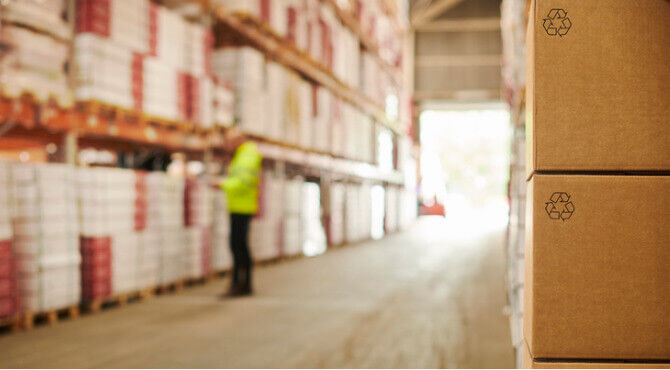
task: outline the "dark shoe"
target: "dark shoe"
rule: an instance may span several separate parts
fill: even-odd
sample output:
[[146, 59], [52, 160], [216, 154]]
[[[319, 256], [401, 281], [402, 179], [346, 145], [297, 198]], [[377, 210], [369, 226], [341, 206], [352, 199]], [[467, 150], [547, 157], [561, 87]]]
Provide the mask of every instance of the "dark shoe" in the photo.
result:
[[239, 296], [249, 296], [253, 294], [253, 291], [250, 285], [243, 285], [242, 287], [241, 285], [239, 292]]
[[220, 299], [225, 299], [238, 297], [247, 296], [252, 294], [252, 290], [250, 286], [232, 285], [228, 291], [220, 295]]

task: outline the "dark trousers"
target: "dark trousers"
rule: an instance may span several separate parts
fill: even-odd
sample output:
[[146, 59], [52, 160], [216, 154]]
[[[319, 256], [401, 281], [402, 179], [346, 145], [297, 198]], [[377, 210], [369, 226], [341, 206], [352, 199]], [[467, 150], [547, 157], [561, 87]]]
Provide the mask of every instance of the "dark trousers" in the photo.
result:
[[233, 271], [232, 282], [233, 286], [251, 286], [252, 261], [248, 243], [250, 224], [252, 216], [243, 214], [230, 214], [230, 220], [231, 224], [230, 233], [230, 247], [233, 258]]

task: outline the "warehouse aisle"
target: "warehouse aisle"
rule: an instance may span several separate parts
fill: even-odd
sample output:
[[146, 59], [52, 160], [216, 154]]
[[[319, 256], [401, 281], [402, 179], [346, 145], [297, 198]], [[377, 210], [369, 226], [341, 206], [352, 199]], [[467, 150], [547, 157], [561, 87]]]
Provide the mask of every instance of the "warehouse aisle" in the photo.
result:
[[222, 302], [215, 297], [224, 287], [224, 280], [173, 295], [160, 296], [145, 302], [22, 333], [0, 336], [0, 367], [350, 367], [513, 367], [514, 361], [507, 318], [505, 314], [503, 230], [468, 229], [440, 218], [424, 218], [408, 231], [375, 242], [333, 250], [320, 257], [293, 261], [257, 269], [257, 293], [254, 297]]

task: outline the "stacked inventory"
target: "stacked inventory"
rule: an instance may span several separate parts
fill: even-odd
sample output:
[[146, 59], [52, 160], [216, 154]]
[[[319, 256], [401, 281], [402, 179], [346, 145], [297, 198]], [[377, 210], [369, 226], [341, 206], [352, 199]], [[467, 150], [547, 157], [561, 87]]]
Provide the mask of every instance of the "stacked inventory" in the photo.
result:
[[287, 70], [279, 64], [269, 61], [265, 64], [267, 80], [267, 111], [267, 125], [265, 134], [267, 138], [275, 140], [283, 140], [285, 127], [286, 113], [286, 96]]
[[[670, 361], [670, 323], [667, 318], [670, 311], [670, 249], [666, 246], [670, 235], [670, 177], [666, 175], [670, 169], [670, 126], [667, 121], [667, 103], [670, 99], [670, 75], [666, 56], [670, 54], [670, 34], [666, 32], [670, 3], [666, 1], [600, 0], [598, 8], [579, 1], [566, 1], [567, 13], [547, 0], [537, 0], [532, 7], [528, 31], [527, 143], [528, 175], [527, 201], [528, 213], [524, 291], [524, 339], [528, 350], [525, 366], [542, 367], [546, 364], [574, 367], [575, 359], [589, 359], [589, 367], [642, 366], [652, 361], [663, 367]], [[590, 45], [586, 49], [575, 45]]]
[[399, 222], [399, 192], [397, 187], [393, 186], [387, 186], [385, 196], [386, 205], [385, 220], [384, 219], [385, 226], [384, 226], [387, 233], [392, 233], [398, 230]]
[[302, 249], [307, 256], [312, 256], [324, 253], [326, 249], [327, 242], [326, 237], [325, 230], [322, 223], [321, 194], [318, 183], [304, 182], [301, 187], [300, 213], [302, 237]]
[[13, 249], [10, 208], [10, 181], [9, 166], [0, 162], [0, 322], [6, 319], [15, 317], [20, 311], [20, 301], [17, 277], [17, 267]]
[[111, 211], [112, 203], [109, 194], [112, 190], [108, 180], [106, 170], [94, 168], [90, 169], [85, 168], [77, 170], [77, 193], [79, 209], [80, 239], [80, 250], [82, 258], [82, 301], [91, 302], [110, 297], [112, 293], [111, 244]]
[[338, 182], [336, 183], [331, 183], [328, 189], [328, 205], [327, 226], [328, 244], [336, 246], [340, 245], [344, 243], [345, 217], [345, 193], [346, 189], [344, 184]]
[[14, 246], [18, 261], [21, 301], [24, 309], [35, 312], [59, 309], [78, 304], [81, 295], [80, 276], [79, 230], [78, 229], [74, 171], [72, 167], [64, 165], [47, 165], [13, 164], [11, 172], [11, 180], [15, 212], [13, 216]]
[[314, 149], [321, 152], [331, 152], [331, 119], [333, 100], [333, 96], [331, 92], [323, 87], [313, 86], [312, 93], [312, 116], [311, 123], [313, 127], [313, 135], [311, 141]]
[[164, 7], [158, 6], [146, 0], [78, 0], [76, 6], [76, 33], [74, 47], [76, 99], [87, 101], [93, 100], [143, 112], [152, 117], [173, 120], [184, 120], [197, 123], [209, 128], [213, 123], [212, 103], [214, 99], [214, 89], [209, 62], [213, 39], [205, 27], [187, 22], [178, 14]]
[[65, 10], [65, 0], [56, 0], [48, 2], [29, 0], [20, 0], [3, 3], [0, 15], [0, 22], [8, 22], [1, 27], [0, 42], [9, 46], [8, 52], [0, 57], [0, 93], [5, 96], [12, 97], [18, 97], [26, 93], [30, 94], [42, 103], [50, 99], [54, 99], [62, 106], [70, 106], [72, 101], [65, 73], [65, 68], [69, 52], [69, 40], [70, 36], [67, 25], [60, 16]]
[[371, 218], [370, 228], [371, 226], [371, 237], [374, 239], [381, 239], [384, 235], [385, 230], [386, 202], [386, 195], [384, 187], [380, 185], [376, 185], [371, 188], [370, 214]]
[[76, 13], [74, 49], [74, 67], [75, 99], [82, 101], [98, 101], [129, 109], [143, 110], [144, 106], [144, 76], [143, 57], [150, 49], [149, 18], [149, 0], [79, 0], [76, 4]]
[[147, 181], [148, 173], [140, 171], [134, 171], [135, 177], [134, 189], [135, 197], [134, 229], [137, 240], [137, 267], [136, 271], [137, 287], [139, 289], [151, 288], [159, 284], [160, 273], [160, 235], [157, 231], [150, 232], [146, 232], [149, 216], [149, 190]]
[[266, 97], [264, 75], [264, 57], [260, 52], [249, 47], [229, 48], [216, 50], [213, 54], [211, 63], [213, 71], [217, 78], [232, 84], [235, 100], [234, 117], [242, 129], [248, 133], [261, 135], [265, 132], [266, 110], [257, 108], [265, 106]]
[[227, 83], [221, 81], [217, 78], [215, 76], [212, 81], [213, 85], [212, 115], [213, 125], [220, 127], [231, 127], [234, 123], [234, 110], [235, 106], [234, 104], [235, 100], [234, 93]]
[[136, 215], [135, 175], [133, 171], [103, 168], [83, 168], [78, 171], [79, 191], [79, 205], [81, 232], [82, 265], [89, 274], [84, 274], [82, 281], [85, 287], [91, 286], [92, 292], [84, 291], [84, 301], [96, 300], [114, 294], [126, 293], [138, 288], [137, 268], [139, 241], [139, 237], [136, 231]]
[[186, 180], [184, 218], [188, 241], [186, 247], [186, 273], [188, 278], [198, 278], [204, 276], [210, 272], [212, 268], [212, 244], [214, 213], [214, 194], [205, 181], [197, 178], [190, 178]]
[[302, 251], [301, 206], [301, 193], [304, 180], [302, 177], [295, 177], [286, 181], [284, 185], [284, 205], [283, 232], [282, 255], [287, 256], [301, 255]]
[[146, 177], [148, 201], [147, 208], [147, 225], [144, 235], [144, 248], [154, 249], [158, 251], [159, 269], [159, 276], [158, 280], [160, 284], [168, 284], [177, 282], [184, 278], [186, 273], [186, 234], [184, 226], [184, 197], [185, 183], [183, 179], [171, 177], [164, 173], [154, 172]]
[[112, 293], [119, 294], [134, 291], [139, 288], [137, 275], [140, 235], [135, 231], [137, 210], [136, 205], [137, 196], [135, 190], [136, 177], [132, 170], [109, 169], [107, 176], [110, 188], [109, 195], [110, 203], [109, 214], [110, 220], [112, 263]]
[[259, 206], [259, 211], [252, 220], [250, 228], [250, 232], [249, 243], [253, 259], [257, 261], [269, 260], [274, 259], [279, 257], [281, 252], [280, 245], [280, 231], [282, 223], [283, 213], [283, 203], [281, 197], [272, 196], [275, 194], [281, 194], [283, 190], [283, 178], [276, 176], [270, 171], [263, 171], [260, 185]]
[[509, 196], [510, 212], [509, 226], [507, 232], [507, 287], [510, 324], [512, 343], [515, 348], [517, 365], [521, 368], [524, 351], [524, 346], [522, 333], [523, 319], [524, 268], [524, 251], [526, 192], [525, 145], [525, 130], [523, 126], [515, 126], [513, 135], [510, 162]]
[[230, 225], [230, 221], [227, 206], [226, 196], [224, 192], [220, 190], [213, 193], [214, 221], [212, 247], [212, 266], [214, 270], [218, 272], [228, 270], [232, 264], [232, 258], [229, 245]]
[[367, 184], [348, 184], [346, 191], [345, 218], [345, 238], [348, 243], [356, 243], [370, 238], [371, 232], [372, 210], [371, 187]]

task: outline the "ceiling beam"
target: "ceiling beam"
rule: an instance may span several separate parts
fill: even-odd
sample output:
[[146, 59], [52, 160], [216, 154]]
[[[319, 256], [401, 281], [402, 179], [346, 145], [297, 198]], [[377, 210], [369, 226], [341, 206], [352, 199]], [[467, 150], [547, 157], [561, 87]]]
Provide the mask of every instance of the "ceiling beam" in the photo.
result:
[[414, 27], [416, 31], [425, 32], [471, 32], [492, 31], [499, 30], [501, 26], [501, 18], [497, 17], [491, 18], [479, 18], [457, 19], [453, 19], [437, 20]]
[[422, 55], [424, 56], [419, 55], [415, 57], [415, 67], [445, 67], [468, 66], [501, 66], [502, 56], [498, 54], [492, 54], [490, 55]]
[[464, 0], [434, 0], [431, 4], [422, 10], [413, 15], [411, 21], [412, 26], [419, 26], [433, 19], [455, 6], [462, 2]]
[[501, 97], [501, 93], [499, 90], [489, 89], [479, 89], [477, 90], [456, 90], [434, 91], [416, 91], [414, 94], [414, 100], [418, 102], [433, 100], [467, 101], [480, 101], [499, 100]]

